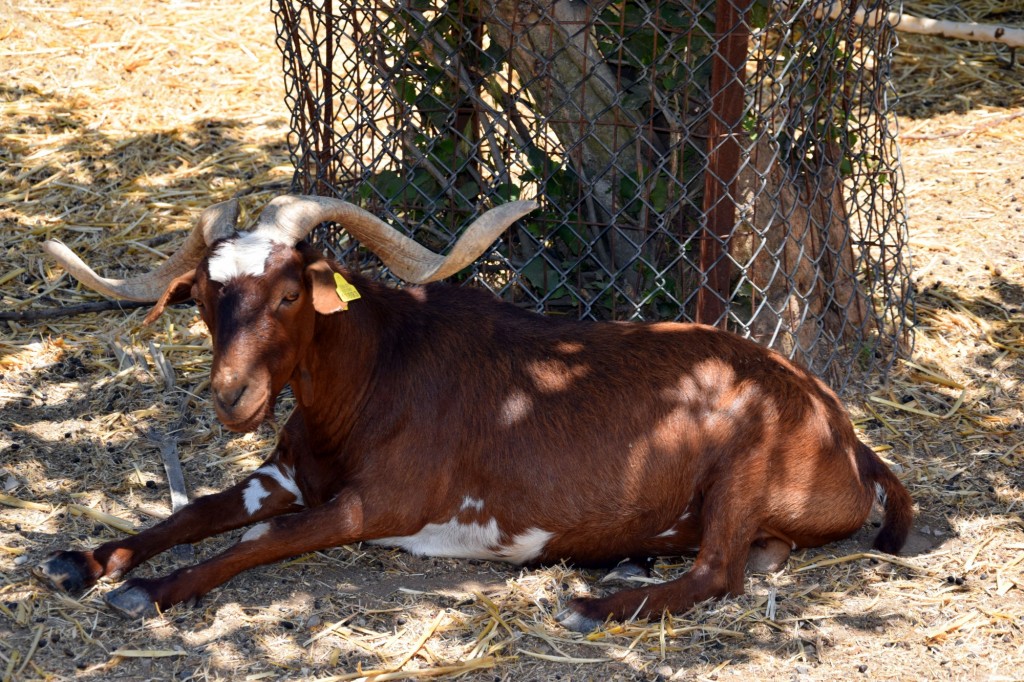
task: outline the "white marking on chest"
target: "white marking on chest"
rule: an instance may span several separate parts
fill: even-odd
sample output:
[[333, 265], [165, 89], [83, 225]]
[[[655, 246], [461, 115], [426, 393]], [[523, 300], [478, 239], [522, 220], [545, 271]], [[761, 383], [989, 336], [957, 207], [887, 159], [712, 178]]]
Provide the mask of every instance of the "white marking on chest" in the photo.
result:
[[263, 274], [266, 262], [275, 243], [272, 239], [264, 235], [250, 232], [241, 234], [218, 245], [208, 262], [209, 277], [214, 281], [224, 284], [241, 275], [249, 275], [258, 276]]
[[675, 528], [670, 528], [655, 536], [655, 538], [668, 538], [674, 536], [677, 532]]
[[260, 509], [263, 500], [271, 494], [267, 491], [259, 480], [253, 479], [248, 484], [243, 493], [243, 499], [247, 511], [251, 515]]
[[258, 539], [267, 533], [269, 529], [269, 523], [265, 522], [261, 522], [250, 527], [240, 538], [239, 543]]
[[295, 497], [295, 503], [305, 507], [303, 496], [294, 479], [294, 471], [288, 467], [281, 467], [281, 465], [265, 465], [257, 470], [255, 474], [266, 476], [274, 480], [281, 488], [290, 493]]
[[460, 523], [456, 517], [443, 524], [427, 524], [418, 533], [408, 536], [382, 538], [368, 542], [372, 544], [399, 547], [415, 555], [472, 559], [500, 560], [518, 564], [529, 562], [540, 556], [553, 533], [537, 528], [531, 528], [513, 537], [507, 545], [501, 545], [501, 532], [494, 518], [485, 523]]

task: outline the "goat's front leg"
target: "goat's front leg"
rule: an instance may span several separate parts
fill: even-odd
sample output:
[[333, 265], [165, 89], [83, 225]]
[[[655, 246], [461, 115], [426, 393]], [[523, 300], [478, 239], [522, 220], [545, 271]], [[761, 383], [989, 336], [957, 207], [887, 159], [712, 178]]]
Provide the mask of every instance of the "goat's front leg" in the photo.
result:
[[90, 551], [63, 551], [52, 554], [32, 570], [35, 575], [60, 590], [75, 593], [91, 586], [102, 578], [118, 579], [146, 560], [178, 544], [193, 543], [208, 537], [301, 508], [303, 499], [287, 469], [275, 463], [273, 456], [268, 463], [239, 483], [222, 492], [198, 498], [155, 526], [136, 535], [106, 543]]
[[150, 579], [133, 578], [106, 595], [107, 604], [129, 618], [156, 614], [156, 608], [165, 609], [182, 602], [192, 603], [214, 588], [246, 569], [274, 562], [300, 554], [359, 541], [364, 539], [362, 499], [353, 491], [343, 491], [324, 505], [275, 518], [251, 527], [235, 545], [217, 556], [194, 566], [181, 568], [162, 578]]

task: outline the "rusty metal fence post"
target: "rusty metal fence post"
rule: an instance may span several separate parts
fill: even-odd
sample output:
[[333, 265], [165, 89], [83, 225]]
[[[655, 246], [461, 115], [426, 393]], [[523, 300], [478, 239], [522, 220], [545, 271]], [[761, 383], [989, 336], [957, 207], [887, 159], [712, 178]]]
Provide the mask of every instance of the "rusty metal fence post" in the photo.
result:
[[729, 238], [735, 226], [736, 210], [735, 190], [741, 149], [739, 141], [744, 110], [743, 67], [747, 59], [750, 32], [748, 21], [753, 2], [743, 2], [743, 7], [726, 1], [716, 7], [715, 43], [718, 48], [714, 54], [710, 85], [711, 109], [708, 124], [708, 148], [704, 196], [705, 230], [700, 249], [700, 270], [703, 276], [696, 304], [696, 322], [714, 325], [724, 324], [730, 275], [728, 256]]

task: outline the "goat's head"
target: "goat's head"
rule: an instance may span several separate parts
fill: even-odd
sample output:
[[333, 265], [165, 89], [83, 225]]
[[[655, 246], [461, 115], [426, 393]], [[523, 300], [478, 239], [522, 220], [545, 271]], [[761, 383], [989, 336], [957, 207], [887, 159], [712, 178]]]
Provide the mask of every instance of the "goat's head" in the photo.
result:
[[299, 363], [312, 339], [316, 315], [333, 315], [348, 307], [339, 294], [333, 268], [303, 239], [320, 223], [333, 220], [380, 257], [395, 275], [408, 282], [421, 283], [443, 279], [473, 262], [511, 223], [537, 207], [533, 201], [512, 202], [487, 212], [466, 229], [447, 256], [437, 255], [360, 208], [334, 198], [285, 195], [270, 202], [251, 231], [236, 232], [238, 206], [234, 199], [205, 209], [183, 247], [153, 272], [123, 281], [100, 277], [63, 244], [52, 240], [44, 248], [85, 285], [111, 297], [156, 302], [146, 321], [154, 321], [169, 304], [194, 299], [213, 337], [211, 388], [218, 417], [230, 430], [251, 431], [272, 414], [274, 402], [281, 389], [291, 380], [300, 394], [308, 382]]

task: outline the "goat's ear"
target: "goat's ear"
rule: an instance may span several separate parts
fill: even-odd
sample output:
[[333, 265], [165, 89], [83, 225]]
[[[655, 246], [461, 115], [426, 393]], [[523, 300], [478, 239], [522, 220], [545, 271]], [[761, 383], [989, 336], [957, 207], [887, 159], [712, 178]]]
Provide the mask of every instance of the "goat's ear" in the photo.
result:
[[334, 271], [326, 260], [320, 259], [306, 265], [306, 272], [311, 282], [313, 306], [317, 312], [323, 315], [327, 315], [346, 310], [348, 305], [339, 297], [334, 277]]
[[193, 270], [178, 277], [171, 282], [144, 320], [144, 324], [148, 325], [153, 323], [162, 313], [167, 306], [177, 303], [189, 300], [193, 297], [191, 293], [197, 271]]

